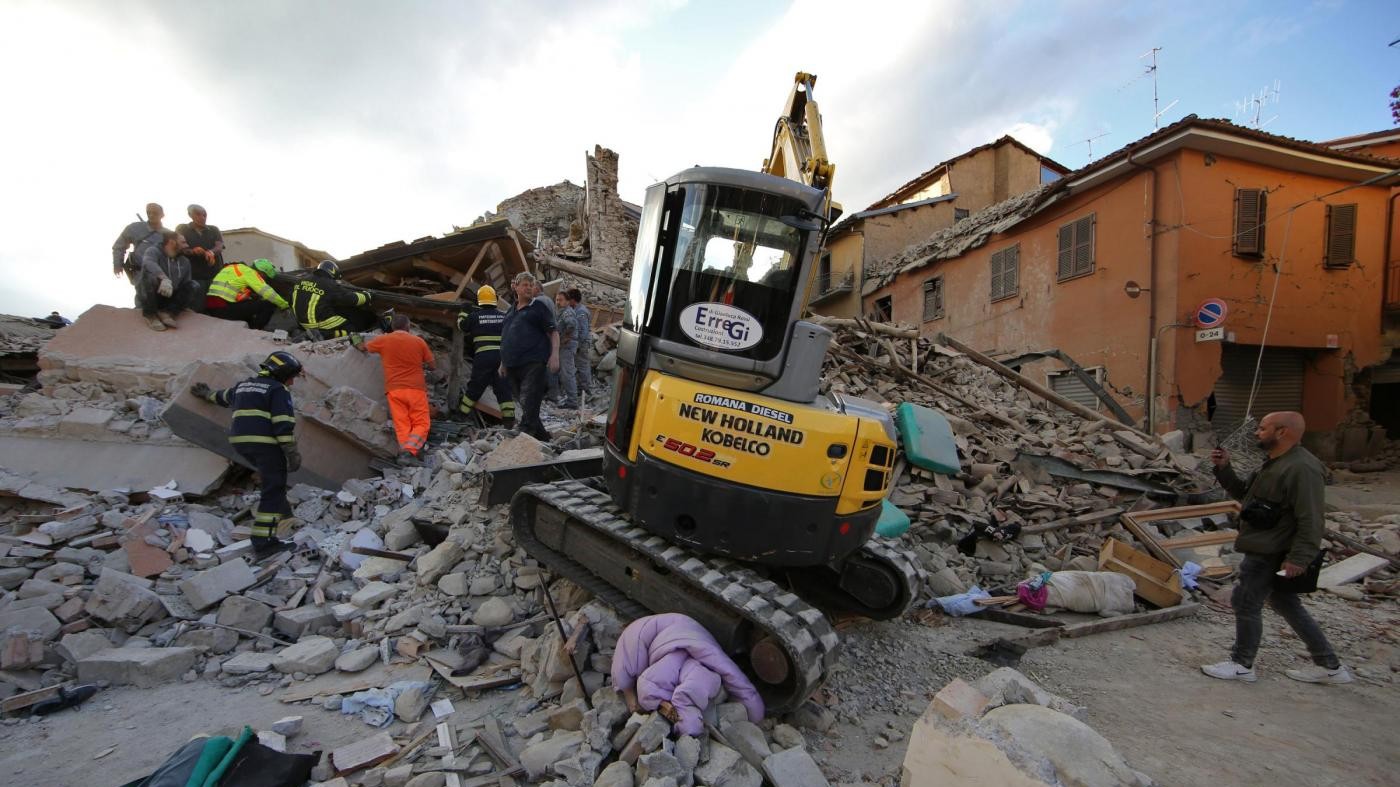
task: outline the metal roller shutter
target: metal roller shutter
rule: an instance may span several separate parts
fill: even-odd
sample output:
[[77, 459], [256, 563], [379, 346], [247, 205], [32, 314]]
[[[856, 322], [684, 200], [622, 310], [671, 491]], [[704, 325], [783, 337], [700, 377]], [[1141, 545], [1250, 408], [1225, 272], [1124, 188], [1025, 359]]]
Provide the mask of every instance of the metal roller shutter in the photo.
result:
[[[1050, 388], [1053, 392], [1087, 408], [1098, 411], [1102, 403], [1093, 392], [1070, 370], [1060, 371], [1048, 374]], [[1098, 367], [1084, 370], [1094, 377], [1095, 381], [1102, 384], [1103, 378], [1103, 367]]]
[[[1292, 349], [1265, 347], [1260, 367], [1258, 387], [1250, 413], [1256, 420], [1269, 412], [1282, 411], [1301, 411], [1303, 403], [1303, 382], [1306, 357], [1304, 352]], [[1259, 346], [1226, 344], [1222, 348], [1222, 375], [1216, 383], [1214, 390], [1216, 408], [1212, 422], [1218, 433], [1229, 433], [1241, 424], [1245, 417], [1256, 363], [1259, 359]]]

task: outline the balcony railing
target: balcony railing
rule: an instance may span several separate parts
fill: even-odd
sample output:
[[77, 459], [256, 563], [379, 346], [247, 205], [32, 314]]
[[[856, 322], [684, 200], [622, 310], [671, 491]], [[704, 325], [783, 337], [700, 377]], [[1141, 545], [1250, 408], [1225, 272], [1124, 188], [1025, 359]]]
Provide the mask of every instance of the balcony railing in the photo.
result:
[[816, 295], [823, 296], [852, 291], [854, 282], [854, 271], [844, 271], [831, 273], [819, 274], [816, 283]]

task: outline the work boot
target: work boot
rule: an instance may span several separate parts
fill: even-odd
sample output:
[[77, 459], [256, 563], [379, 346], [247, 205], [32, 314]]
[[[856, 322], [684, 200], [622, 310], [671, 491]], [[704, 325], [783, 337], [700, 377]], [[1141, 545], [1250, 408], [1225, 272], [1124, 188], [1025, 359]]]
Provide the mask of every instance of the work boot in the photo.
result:
[[516, 427], [516, 422], [514, 418], [504, 418], [501, 423], [503, 428], [509, 430], [514, 430]]
[[155, 315], [145, 315], [144, 318], [148, 327], [153, 330], [159, 332], [167, 330], [167, 326]]
[[454, 410], [447, 414], [447, 420], [454, 423], [463, 423], [471, 421], [471, 416], [458, 410]]
[[1251, 683], [1257, 681], [1257, 676], [1252, 667], [1245, 667], [1231, 660], [1209, 665], [1201, 666], [1202, 673], [1221, 680], [1236, 680]]
[[263, 538], [259, 537], [252, 538], [253, 543], [255, 559], [259, 561], [263, 560], [284, 551], [294, 548], [294, 544], [272, 537]]
[[1342, 665], [1335, 669], [1329, 669], [1325, 667], [1315, 666], [1299, 669], [1290, 669], [1285, 671], [1285, 675], [1290, 678], [1301, 682], [1325, 684], [1342, 684], [1351, 683], [1354, 678], [1348, 669]]
[[398, 455], [396, 461], [402, 467], [419, 467], [423, 466], [423, 462], [415, 455], [407, 451], [401, 451]]
[[175, 317], [167, 312], [159, 311], [156, 316], [161, 323], [168, 328], [174, 329], [178, 327]]

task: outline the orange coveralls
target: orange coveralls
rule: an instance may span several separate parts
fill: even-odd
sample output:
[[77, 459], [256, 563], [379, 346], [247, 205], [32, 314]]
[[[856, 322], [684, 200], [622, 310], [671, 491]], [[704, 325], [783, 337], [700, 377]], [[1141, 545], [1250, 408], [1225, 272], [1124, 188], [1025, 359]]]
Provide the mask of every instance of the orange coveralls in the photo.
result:
[[401, 449], [416, 457], [424, 447], [430, 430], [430, 413], [423, 367], [436, 368], [432, 352], [424, 340], [406, 331], [395, 331], [370, 339], [365, 345], [365, 350], [380, 355], [383, 367], [387, 399], [397, 439]]

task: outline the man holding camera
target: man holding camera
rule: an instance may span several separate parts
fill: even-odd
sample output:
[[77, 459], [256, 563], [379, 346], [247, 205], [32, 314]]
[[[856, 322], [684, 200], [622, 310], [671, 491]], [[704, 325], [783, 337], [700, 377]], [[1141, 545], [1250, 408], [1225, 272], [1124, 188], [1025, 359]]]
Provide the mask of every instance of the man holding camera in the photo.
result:
[[1274, 412], [1261, 419], [1255, 433], [1259, 446], [1269, 457], [1247, 483], [1234, 474], [1227, 449], [1216, 448], [1211, 455], [1215, 476], [1225, 490], [1243, 504], [1235, 549], [1244, 555], [1231, 599], [1236, 621], [1236, 637], [1230, 660], [1200, 667], [1205, 674], [1219, 679], [1252, 682], [1258, 679], [1252, 665], [1262, 636], [1262, 611], [1265, 601], [1284, 618], [1308, 648], [1316, 667], [1285, 670], [1287, 677], [1304, 682], [1332, 684], [1350, 683], [1353, 676], [1340, 662], [1324, 633], [1302, 604], [1296, 592], [1279, 584], [1310, 572], [1315, 577], [1321, 558], [1321, 543], [1324, 532], [1324, 471], [1319, 460], [1299, 444], [1306, 428], [1303, 416], [1298, 412]]

